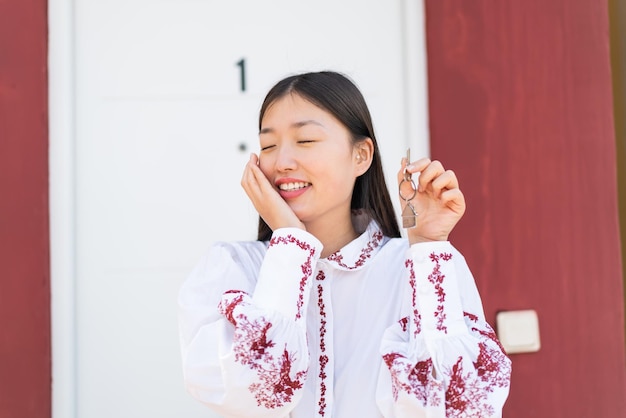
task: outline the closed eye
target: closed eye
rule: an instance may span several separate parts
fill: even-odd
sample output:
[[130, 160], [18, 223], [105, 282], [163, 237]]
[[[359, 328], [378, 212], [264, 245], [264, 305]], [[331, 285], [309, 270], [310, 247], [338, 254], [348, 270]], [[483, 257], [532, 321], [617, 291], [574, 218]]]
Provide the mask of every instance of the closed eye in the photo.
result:
[[276, 146], [274, 145], [266, 145], [268, 146], [261, 147], [261, 151], [266, 151]]
[[312, 140], [300, 140], [296, 142], [300, 143], [298, 144], [313, 143], [317, 141]]

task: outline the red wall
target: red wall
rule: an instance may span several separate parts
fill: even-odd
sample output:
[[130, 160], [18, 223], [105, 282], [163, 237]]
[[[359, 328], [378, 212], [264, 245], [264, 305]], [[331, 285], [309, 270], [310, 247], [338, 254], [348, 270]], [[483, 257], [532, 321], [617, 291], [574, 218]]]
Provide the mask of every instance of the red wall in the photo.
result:
[[43, 0], [0, 0], [0, 418], [51, 417], [50, 311], [48, 206], [47, 33], [47, 2]]
[[507, 417], [623, 417], [626, 410], [626, 374], [624, 338], [624, 315], [616, 186], [615, 144], [610, 73], [607, 2], [594, 0], [540, 0], [506, 1], [426, 0], [429, 93], [432, 155], [457, 172], [468, 203], [468, 210], [451, 238], [466, 256], [477, 279], [489, 320], [494, 324], [497, 310], [536, 309], [539, 315], [542, 349], [536, 353], [511, 355], [513, 365], [512, 390], [503, 415]]

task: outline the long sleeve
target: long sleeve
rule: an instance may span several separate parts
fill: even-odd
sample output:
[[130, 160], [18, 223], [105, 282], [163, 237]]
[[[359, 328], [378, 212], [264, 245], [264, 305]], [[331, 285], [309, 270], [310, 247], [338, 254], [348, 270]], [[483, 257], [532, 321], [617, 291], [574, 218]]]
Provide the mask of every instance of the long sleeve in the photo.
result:
[[378, 384], [377, 397], [379, 407], [386, 418], [421, 417], [435, 418], [454, 417], [500, 417], [509, 389], [511, 364], [491, 327], [486, 323], [480, 298], [470, 271], [462, 255], [447, 242], [413, 244], [408, 251], [405, 263], [408, 285], [403, 318], [385, 332], [381, 345], [382, 365]]
[[309, 364], [309, 355], [306, 336], [306, 305], [309, 299], [313, 270], [321, 249], [321, 243], [311, 235], [299, 229], [286, 228], [275, 231], [266, 251], [251, 243], [215, 245], [182, 286], [179, 295], [179, 318], [184, 379], [187, 390], [197, 399], [225, 417], [286, 417], [300, 399]]

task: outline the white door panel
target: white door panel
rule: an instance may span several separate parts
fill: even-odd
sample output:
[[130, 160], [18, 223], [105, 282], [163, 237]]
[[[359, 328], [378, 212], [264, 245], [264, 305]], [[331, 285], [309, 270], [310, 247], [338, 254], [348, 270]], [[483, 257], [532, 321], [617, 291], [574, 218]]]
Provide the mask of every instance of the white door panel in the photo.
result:
[[[416, 102], [414, 97], [407, 97], [407, 74], [405, 24], [406, 1], [342, 0], [299, 1], [131, 0], [75, 0], [75, 111], [76, 313], [75, 412], [79, 418], [212, 417], [212, 413], [183, 390], [176, 318], [176, 300], [178, 288], [197, 260], [213, 241], [255, 239], [257, 216], [239, 184], [242, 169], [251, 152], [258, 152], [258, 111], [264, 94], [279, 79], [294, 72], [331, 69], [347, 73], [360, 87], [370, 106], [392, 196], [396, 193], [395, 172], [407, 146], [411, 145], [414, 158], [428, 151], [426, 130], [421, 138], [406, 137], [415, 121], [407, 120], [406, 103]], [[419, 126], [424, 126], [425, 114], [415, 114]], [[242, 88], [242, 58], [245, 63], [245, 92]], [[410, 41], [418, 48], [423, 48], [424, 39]], [[421, 24], [418, 18], [407, 21]]]

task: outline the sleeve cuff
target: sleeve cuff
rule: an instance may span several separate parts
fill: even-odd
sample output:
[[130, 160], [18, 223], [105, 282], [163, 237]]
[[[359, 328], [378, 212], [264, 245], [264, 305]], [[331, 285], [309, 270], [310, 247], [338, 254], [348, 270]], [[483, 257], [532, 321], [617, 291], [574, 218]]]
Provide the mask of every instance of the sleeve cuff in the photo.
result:
[[413, 294], [414, 314], [421, 316], [414, 323], [421, 323], [421, 333], [433, 335], [455, 335], [467, 333], [463, 317], [463, 310], [457, 280], [457, 273], [453, 260], [458, 254], [452, 246], [449, 241], [438, 241], [412, 244], [407, 252], [407, 266]]
[[261, 267], [258, 280], [253, 297], [253, 303], [258, 307], [276, 311], [283, 315], [288, 319], [299, 321], [303, 319], [305, 315], [315, 266], [323, 247], [320, 241], [308, 232], [298, 228], [281, 228], [274, 231]]

